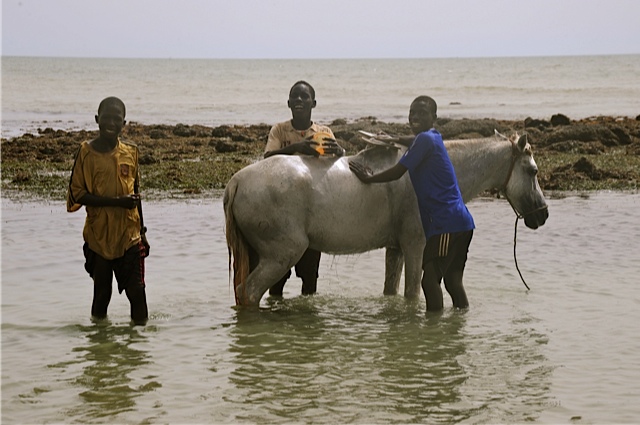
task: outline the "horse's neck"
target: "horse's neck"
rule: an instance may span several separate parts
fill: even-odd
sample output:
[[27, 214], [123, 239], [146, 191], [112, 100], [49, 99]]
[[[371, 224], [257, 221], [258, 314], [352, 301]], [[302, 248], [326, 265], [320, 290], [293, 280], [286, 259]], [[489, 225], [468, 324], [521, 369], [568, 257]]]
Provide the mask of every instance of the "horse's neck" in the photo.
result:
[[468, 202], [482, 192], [488, 190], [501, 187], [506, 181], [511, 164], [512, 148], [511, 142], [492, 138], [484, 139], [454, 140], [445, 142], [448, 153], [454, 166], [464, 201]]

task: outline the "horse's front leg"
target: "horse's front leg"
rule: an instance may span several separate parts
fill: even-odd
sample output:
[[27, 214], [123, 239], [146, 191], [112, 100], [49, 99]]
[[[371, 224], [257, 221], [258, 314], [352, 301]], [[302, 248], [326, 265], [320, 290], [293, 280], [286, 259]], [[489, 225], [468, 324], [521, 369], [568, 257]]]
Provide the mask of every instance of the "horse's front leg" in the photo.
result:
[[387, 247], [385, 257], [385, 278], [383, 295], [397, 295], [399, 291], [400, 278], [401, 276], [404, 258], [401, 250], [395, 247]]
[[414, 248], [414, 249], [404, 252], [405, 264], [405, 281], [404, 296], [407, 298], [419, 298], [421, 291], [422, 259], [423, 255], [423, 248]]

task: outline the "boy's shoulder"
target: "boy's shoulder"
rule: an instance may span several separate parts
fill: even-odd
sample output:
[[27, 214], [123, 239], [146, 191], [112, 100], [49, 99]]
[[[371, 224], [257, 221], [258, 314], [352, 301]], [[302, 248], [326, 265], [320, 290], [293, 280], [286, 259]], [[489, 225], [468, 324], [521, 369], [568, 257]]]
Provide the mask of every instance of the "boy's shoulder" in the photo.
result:
[[129, 148], [138, 149], [138, 145], [137, 145], [134, 143], [129, 141], [119, 140], [121, 144]]
[[441, 135], [436, 129], [432, 128], [430, 129], [420, 133], [416, 136], [416, 140], [423, 141], [435, 142], [443, 140]]
[[121, 152], [125, 152], [130, 155], [136, 156], [137, 157], [139, 153], [139, 150], [137, 145], [131, 142], [127, 141], [119, 140], [119, 149]]
[[287, 120], [287, 121], [280, 122], [275, 124], [271, 127], [271, 132], [276, 132], [280, 131], [281, 132], [285, 132], [294, 131], [293, 124], [292, 126], [291, 120]]
[[311, 128], [316, 132], [326, 132], [332, 134], [334, 134], [333, 133], [329, 126], [324, 125], [313, 122]]

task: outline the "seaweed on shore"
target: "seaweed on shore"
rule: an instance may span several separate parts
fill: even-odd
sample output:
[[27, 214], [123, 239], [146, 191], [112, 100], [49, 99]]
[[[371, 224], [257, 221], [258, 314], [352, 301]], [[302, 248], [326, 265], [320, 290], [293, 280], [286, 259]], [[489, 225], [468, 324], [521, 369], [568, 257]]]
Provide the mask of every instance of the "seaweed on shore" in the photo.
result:
[[[542, 190], [565, 191], [619, 190], [637, 190], [640, 182], [640, 121], [629, 118], [595, 117], [579, 121], [563, 120], [547, 122], [539, 120], [509, 121], [491, 119], [477, 120], [458, 120], [440, 119], [436, 125], [446, 139], [490, 136], [495, 129], [508, 134], [513, 132], [528, 133], [540, 171], [539, 178]], [[123, 131], [122, 139], [139, 145], [141, 156], [142, 189], [146, 197], [204, 196], [219, 193], [233, 174], [242, 168], [262, 158], [264, 148], [270, 127], [265, 125], [207, 127], [198, 125], [148, 125], [129, 123]], [[27, 134], [10, 139], [3, 139], [1, 144], [2, 184], [3, 196], [32, 197], [55, 199], [64, 198], [74, 157], [80, 143], [98, 136], [96, 131], [69, 131], [45, 129], [35, 135]], [[407, 124], [379, 122], [372, 116], [351, 122], [336, 120], [329, 124], [339, 142], [350, 155], [365, 147], [358, 135], [358, 130], [396, 134], [411, 134]]]

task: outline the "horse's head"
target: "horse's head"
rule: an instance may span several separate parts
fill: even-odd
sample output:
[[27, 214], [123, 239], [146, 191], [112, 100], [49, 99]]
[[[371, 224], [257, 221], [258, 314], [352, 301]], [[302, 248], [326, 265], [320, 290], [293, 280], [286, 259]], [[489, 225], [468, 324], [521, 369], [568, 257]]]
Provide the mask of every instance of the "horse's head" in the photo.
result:
[[525, 225], [532, 229], [536, 229], [544, 224], [549, 215], [547, 204], [537, 179], [538, 168], [533, 158], [531, 147], [527, 140], [527, 135], [519, 136], [516, 134], [514, 139], [510, 139], [512, 146], [512, 154], [510, 170], [502, 190], [513, 208], [519, 216], [524, 218]]

